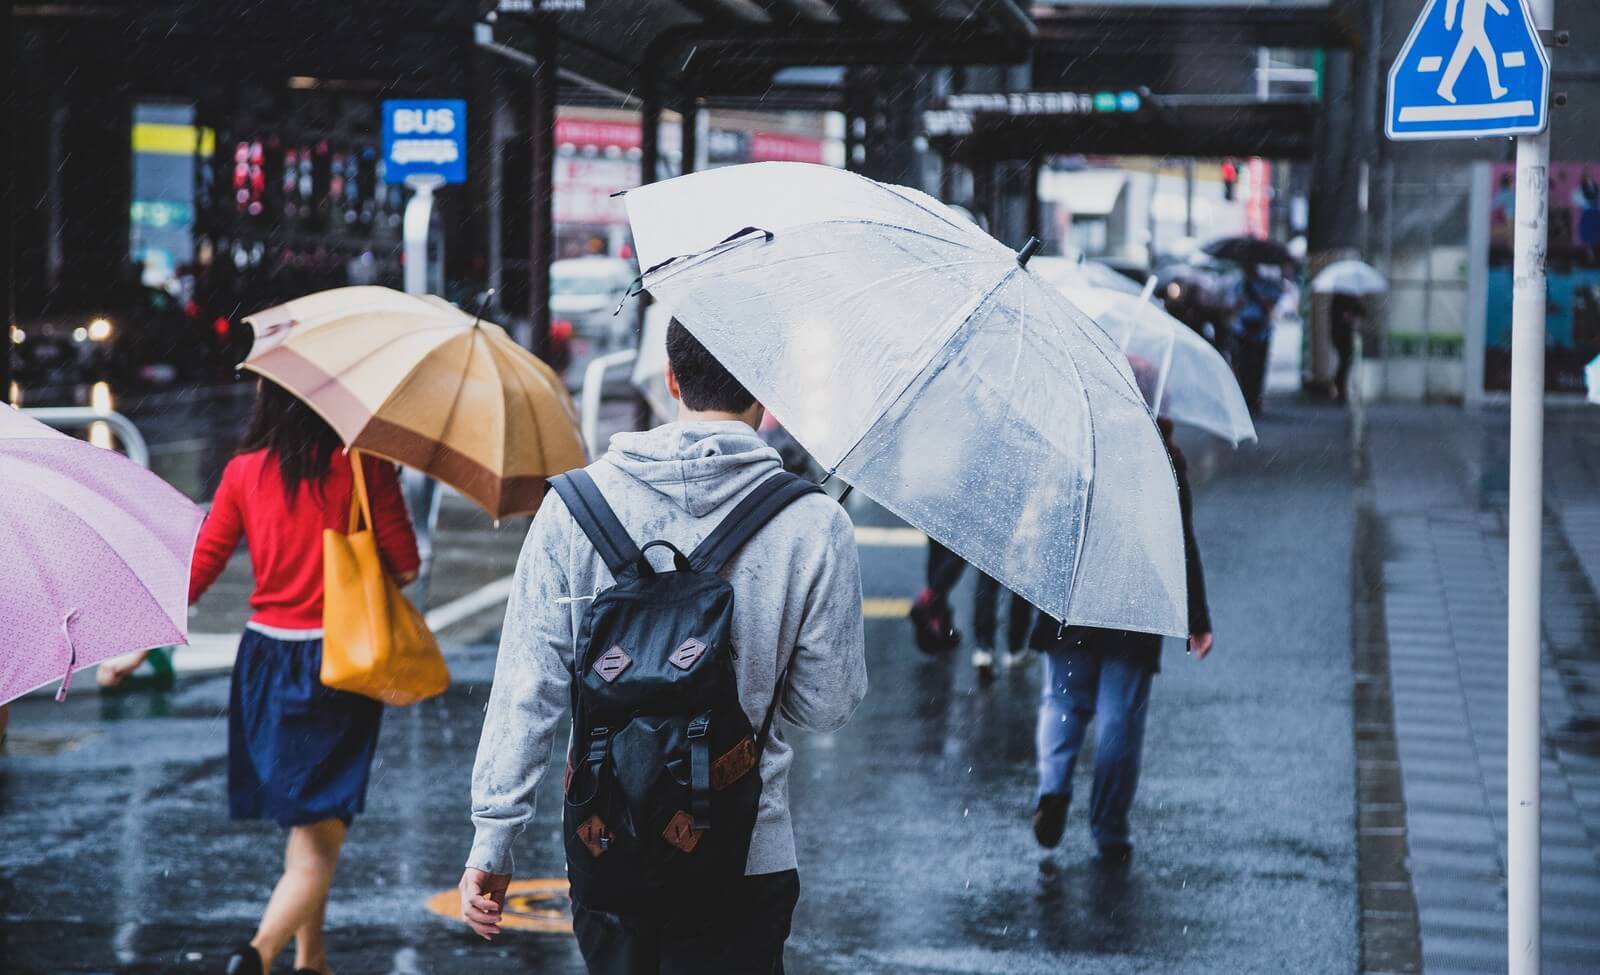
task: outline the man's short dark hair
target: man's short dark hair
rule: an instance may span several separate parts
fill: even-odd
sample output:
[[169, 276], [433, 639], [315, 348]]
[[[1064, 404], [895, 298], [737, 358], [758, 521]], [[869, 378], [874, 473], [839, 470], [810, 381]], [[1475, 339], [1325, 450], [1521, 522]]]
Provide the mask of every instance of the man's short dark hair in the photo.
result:
[[674, 317], [669, 323], [666, 342], [668, 359], [678, 383], [681, 401], [692, 410], [743, 413], [756, 403], [755, 397]]

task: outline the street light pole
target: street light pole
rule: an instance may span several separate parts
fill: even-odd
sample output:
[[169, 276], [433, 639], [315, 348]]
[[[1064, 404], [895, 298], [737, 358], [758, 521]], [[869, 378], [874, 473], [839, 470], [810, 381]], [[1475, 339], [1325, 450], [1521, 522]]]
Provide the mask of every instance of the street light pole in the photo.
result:
[[[1542, 486], [1549, 138], [1548, 125], [1542, 133], [1517, 137], [1510, 421], [1508, 561], [1507, 784], [1508, 954], [1510, 975], [1537, 975], [1541, 970], [1541, 650]], [[1552, 27], [1554, 0], [1529, 0], [1528, 7], [1536, 28]]]

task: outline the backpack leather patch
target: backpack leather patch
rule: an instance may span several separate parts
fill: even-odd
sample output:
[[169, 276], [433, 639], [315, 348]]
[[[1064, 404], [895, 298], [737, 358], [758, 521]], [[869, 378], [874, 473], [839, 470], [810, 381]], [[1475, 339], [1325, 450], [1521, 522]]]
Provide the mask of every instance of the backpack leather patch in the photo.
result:
[[681, 670], [689, 670], [705, 653], [707, 649], [705, 642], [695, 638], [688, 638], [668, 658], [669, 662]]
[[693, 818], [685, 811], [680, 809], [673, 816], [663, 831], [662, 838], [669, 844], [686, 853], [692, 853], [700, 840], [702, 834], [693, 828]]
[[756, 767], [756, 756], [752, 738], [745, 736], [736, 745], [713, 762], [710, 777], [712, 789], [719, 791], [736, 782]]
[[626, 670], [632, 664], [632, 659], [620, 645], [614, 645], [596, 660], [591, 669], [607, 683], [612, 682]]
[[598, 858], [609, 849], [610, 839], [610, 832], [602, 820], [597, 815], [593, 815], [578, 827], [576, 834], [578, 838], [590, 852], [594, 856]]

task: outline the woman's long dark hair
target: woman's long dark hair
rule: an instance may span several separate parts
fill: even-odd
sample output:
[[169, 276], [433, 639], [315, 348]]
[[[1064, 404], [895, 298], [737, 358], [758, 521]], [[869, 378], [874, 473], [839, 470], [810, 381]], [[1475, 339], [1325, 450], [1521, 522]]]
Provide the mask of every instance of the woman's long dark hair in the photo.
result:
[[287, 497], [294, 500], [301, 484], [309, 482], [316, 489], [326, 476], [333, 453], [342, 447], [342, 440], [322, 417], [294, 395], [270, 380], [260, 379], [253, 413], [240, 448], [240, 453], [263, 449], [275, 453]]

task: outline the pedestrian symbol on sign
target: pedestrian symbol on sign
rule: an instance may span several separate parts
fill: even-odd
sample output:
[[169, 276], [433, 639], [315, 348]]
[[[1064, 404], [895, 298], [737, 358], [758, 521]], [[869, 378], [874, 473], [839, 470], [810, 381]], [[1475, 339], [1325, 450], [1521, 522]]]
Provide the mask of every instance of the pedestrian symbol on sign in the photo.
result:
[[1524, 0], [1429, 0], [1390, 72], [1386, 132], [1391, 139], [1439, 139], [1530, 134], [1542, 131], [1546, 123], [1549, 65]]

